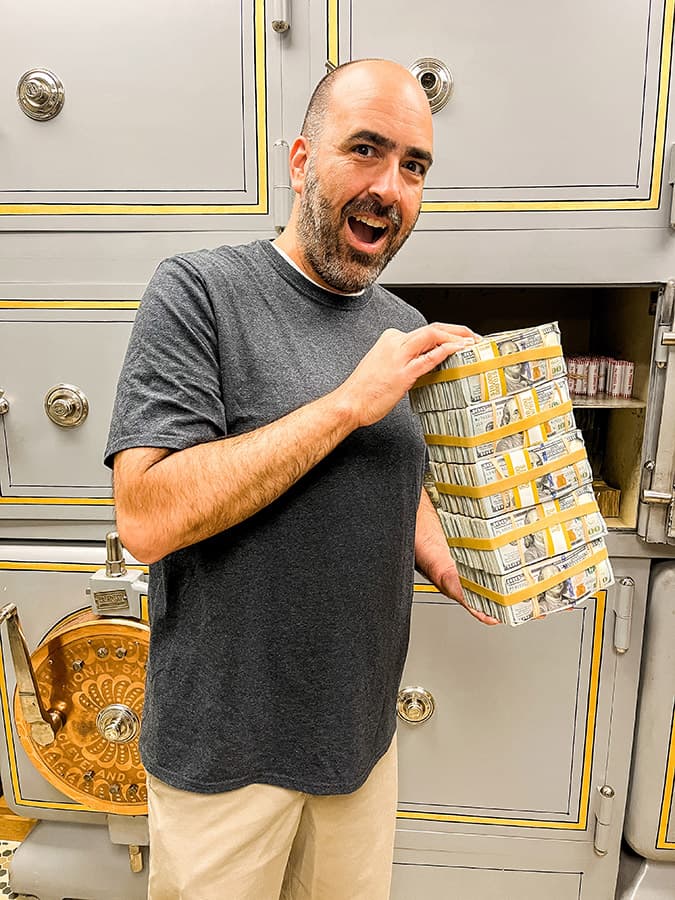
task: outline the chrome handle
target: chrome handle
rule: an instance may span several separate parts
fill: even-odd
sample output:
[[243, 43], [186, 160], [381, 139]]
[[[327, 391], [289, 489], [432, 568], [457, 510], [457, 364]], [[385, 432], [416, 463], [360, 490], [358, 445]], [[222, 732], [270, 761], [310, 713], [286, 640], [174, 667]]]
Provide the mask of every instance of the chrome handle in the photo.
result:
[[282, 34], [290, 29], [290, 0], [274, 0], [273, 4], [272, 19], [272, 29], [276, 32]]
[[63, 718], [56, 709], [45, 710], [41, 699], [26, 642], [19, 620], [17, 609], [13, 602], [0, 609], [0, 624], [6, 621], [11, 653], [15, 671], [19, 701], [23, 716], [30, 728], [32, 740], [40, 746], [45, 747], [53, 743], [56, 734], [63, 724]]
[[75, 427], [83, 423], [87, 417], [89, 410], [89, 404], [86, 396], [80, 389], [72, 385], [64, 384], [58, 384], [49, 390], [44, 400], [44, 409], [49, 419], [57, 425], [66, 428]]
[[140, 722], [138, 717], [132, 709], [123, 704], [111, 704], [99, 712], [96, 719], [96, 728], [101, 736], [112, 743], [126, 743], [134, 739], [140, 730]]
[[419, 58], [409, 68], [414, 77], [418, 80], [428, 99], [432, 114], [441, 110], [448, 102], [452, 93], [454, 84], [453, 78], [449, 69], [442, 61], [435, 58]]
[[35, 120], [40, 121], [49, 120], [57, 116], [63, 107], [65, 99], [65, 93], [63, 83], [54, 73], [46, 69], [32, 69], [22, 75], [17, 86], [17, 99], [21, 108], [26, 115]]
[[397, 714], [402, 720], [412, 724], [420, 724], [427, 720], [432, 716], [435, 709], [435, 703], [433, 695], [422, 687], [407, 687], [399, 691], [397, 701]]

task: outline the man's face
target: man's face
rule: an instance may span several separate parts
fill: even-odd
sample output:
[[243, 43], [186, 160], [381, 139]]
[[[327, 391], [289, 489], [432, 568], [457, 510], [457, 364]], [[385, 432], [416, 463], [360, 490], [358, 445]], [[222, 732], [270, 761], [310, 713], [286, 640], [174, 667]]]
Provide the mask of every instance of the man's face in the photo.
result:
[[373, 282], [409, 236], [419, 214], [425, 175], [431, 162], [431, 124], [428, 102], [414, 84], [399, 76], [399, 85], [389, 85], [389, 89], [356, 66], [354, 72], [344, 74], [334, 89], [324, 127], [319, 139], [310, 148], [300, 202], [297, 229], [300, 245], [307, 263], [326, 285], [341, 292], [359, 291]]

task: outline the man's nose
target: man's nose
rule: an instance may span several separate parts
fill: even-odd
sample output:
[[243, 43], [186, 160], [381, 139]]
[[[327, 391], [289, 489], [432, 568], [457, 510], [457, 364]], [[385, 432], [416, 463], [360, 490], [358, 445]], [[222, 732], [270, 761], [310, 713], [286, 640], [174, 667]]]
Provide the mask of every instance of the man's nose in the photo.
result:
[[372, 196], [376, 197], [382, 206], [390, 206], [400, 201], [401, 192], [400, 187], [401, 174], [398, 160], [394, 159], [385, 159], [378, 168], [374, 178], [369, 188], [369, 192]]

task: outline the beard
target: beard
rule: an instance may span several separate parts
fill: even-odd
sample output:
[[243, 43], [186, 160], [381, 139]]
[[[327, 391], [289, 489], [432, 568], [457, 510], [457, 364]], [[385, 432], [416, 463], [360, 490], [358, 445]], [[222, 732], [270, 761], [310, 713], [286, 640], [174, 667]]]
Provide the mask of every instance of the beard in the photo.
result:
[[[419, 212], [409, 227], [403, 229], [401, 213], [398, 206], [383, 206], [373, 198], [351, 200], [339, 212], [335, 209], [330, 199], [322, 190], [311, 159], [308, 166], [300, 202], [297, 229], [302, 251], [312, 268], [333, 290], [345, 293], [355, 293], [371, 285], [407, 239], [416, 222]], [[343, 228], [349, 217], [356, 215], [370, 215], [388, 221], [389, 225], [382, 248], [376, 253], [361, 252], [347, 243], [343, 235]]]

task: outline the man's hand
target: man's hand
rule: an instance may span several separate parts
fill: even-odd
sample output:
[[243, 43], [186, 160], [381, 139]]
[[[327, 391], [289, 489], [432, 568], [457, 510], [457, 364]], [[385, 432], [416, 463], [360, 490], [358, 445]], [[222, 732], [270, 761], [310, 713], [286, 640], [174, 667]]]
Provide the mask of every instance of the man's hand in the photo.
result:
[[483, 623], [489, 625], [500, 624], [500, 620], [473, 609], [466, 602], [455, 564], [452, 558], [438, 515], [425, 490], [422, 489], [417, 515], [415, 542], [415, 558], [417, 567], [441, 593], [460, 604], [474, 617]]
[[436, 577], [435, 586], [446, 596], [454, 600], [461, 605], [474, 617], [486, 625], [495, 625], [500, 624], [499, 620], [486, 614], [472, 608], [467, 604], [455, 565], [452, 561], [448, 566], [446, 570]]
[[355, 414], [358, 426], [366, 426], [377, 422], [390, 412], [419, 378], [426, 374], [452, 354], [475, 343], [480, 337], [467, 327], [440, 323], [434, 323], [406, 333], [393, 329], [386, 330], [338, 390], [346, 399]]

